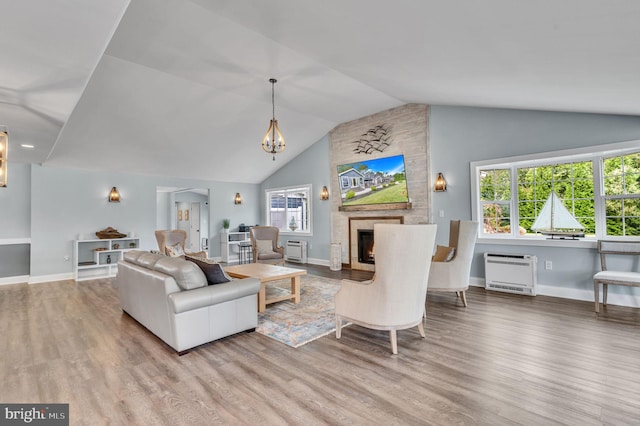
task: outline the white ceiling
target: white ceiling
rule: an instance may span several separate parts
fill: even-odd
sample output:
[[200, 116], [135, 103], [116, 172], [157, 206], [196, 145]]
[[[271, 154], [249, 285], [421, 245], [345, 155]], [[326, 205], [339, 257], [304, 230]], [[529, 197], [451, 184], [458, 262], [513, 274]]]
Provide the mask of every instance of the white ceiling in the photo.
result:
[[[259, 183], [323, 136], [337, 124], [407, 103], [421, 103], [640, 115], [640, 2], [633, 0], [541, 0], [534, 2], [506, 0], [463, 0], [447, 2], [432, 0], [329, 0], [321, 1], [271, 0], [0, 0], [3, 22], [0, 28], [0, 48], [5, 57], [0, 63], [0, 123], [9, 126], [11, 162], [31, 162], [54, 166], [238, 182]], [[271, 77], [275, 77], [276, 116], [287, 142], [287, 150], [273, 161], [259, 146], [271, 116]], [[20, 144], [34, 144], [34, 149], [21, 148]]]

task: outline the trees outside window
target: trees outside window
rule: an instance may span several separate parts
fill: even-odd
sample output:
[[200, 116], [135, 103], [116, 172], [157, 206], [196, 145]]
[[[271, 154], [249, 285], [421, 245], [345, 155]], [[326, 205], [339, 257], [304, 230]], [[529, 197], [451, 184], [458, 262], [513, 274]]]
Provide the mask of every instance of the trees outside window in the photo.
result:
[[472, 163], [474, 218], [481, 218], [483, 225], [481, 233], [484, 238], [533, 238], [537, 234], [530, 229], [550, 195], [554, 191], [569, 212], [584, 226], [585, 236], [594, 238], [640, 236], [640, 140], [634, 143], [615, 144], [625, 146], [616, 149], [609, 145], [598, 147], [591, 152], [585, 153], [555, 155], [551, 153], [538, 155], [534, 158], [526, 157]]

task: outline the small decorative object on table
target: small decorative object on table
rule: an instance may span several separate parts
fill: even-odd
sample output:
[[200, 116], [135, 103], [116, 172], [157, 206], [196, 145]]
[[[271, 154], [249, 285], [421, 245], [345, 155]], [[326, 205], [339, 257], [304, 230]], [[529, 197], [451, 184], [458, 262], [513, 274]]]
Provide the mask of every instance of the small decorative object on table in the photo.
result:
[[112, 263], [111, 262], [111, 258], [110, 255], [107, 255], [106, 262], [108, 264]]
[[120, 247], [118, 243], [114, 243], [113, 245], [113, 249], [119, 249], [119, 247]]
[[134, 242], [130, 242], [129, 245], [130, 248], [134, 248], [136, 247], [136, 243]]
[[96, 236], [100, 239], [108, 239], [123, 238], [127, 235], [119, 232], [115, 229], [111, 227], [108, 227], [100, 231], [96, 232]]

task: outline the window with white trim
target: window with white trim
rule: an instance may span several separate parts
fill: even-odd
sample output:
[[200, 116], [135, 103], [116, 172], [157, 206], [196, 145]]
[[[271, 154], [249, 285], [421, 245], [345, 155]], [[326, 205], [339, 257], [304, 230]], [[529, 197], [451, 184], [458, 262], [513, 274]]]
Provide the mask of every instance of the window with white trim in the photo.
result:
[[585, 237], [594, 238], [640, 236], [640, 140], [596, 147], [471, 163], [473, 219], [481, 222], [480, 236], [484, 238], [541, 238], [530, 229], [552, 191], [558, 196], [566, 208], [584, 227]]
[[267, 216], [266, 221], [269, 226], [275, 226], [279, 228], [281, 233], [288, 234], [305, 234], [310, 235], [312, 232], [312, 213], [311, 202], [312, 186], [310, 184], [299, 186], [265, 190], [267, 204], [266, 208]]

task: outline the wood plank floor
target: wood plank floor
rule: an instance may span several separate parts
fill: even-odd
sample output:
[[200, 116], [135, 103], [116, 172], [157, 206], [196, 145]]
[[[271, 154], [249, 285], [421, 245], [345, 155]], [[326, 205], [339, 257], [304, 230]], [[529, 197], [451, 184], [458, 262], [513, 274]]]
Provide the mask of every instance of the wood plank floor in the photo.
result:
[[[214, 424], [277, 425], [349, 424], [362, 425], [443, 425], [460, 424], [487, 425], [640, 425], [640, 309], [609, 306], [597, 317], [591, 303], [539, 296], [531, 297], [489, 292], [473, 287], [468, 293], [469, 307], [465, 309], [453, 294], [429, 294], [427, 306], [426, 339], [420, 339], [417, 329], [398, 332], [399, 355], [391, 356], [387, 333], [352, 326], [345, 328], [340, 342], [332, 334], [295, 349], [256, 333], [244, 333], [204, 345], [181, 357], [120, 310], [118, 296], [109, 279], [76, 283], [71, 281], [30, 285], [0, 286], [0, 332], [2, 342], [0, 368], [0, 403], [70, 403], [71, 424], [153, 425]], [[349, 277], [350, 271], [333, 272], [324, 267], [309, 267], [309, 273], [333, 277]]]

